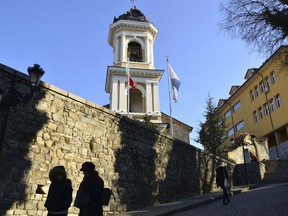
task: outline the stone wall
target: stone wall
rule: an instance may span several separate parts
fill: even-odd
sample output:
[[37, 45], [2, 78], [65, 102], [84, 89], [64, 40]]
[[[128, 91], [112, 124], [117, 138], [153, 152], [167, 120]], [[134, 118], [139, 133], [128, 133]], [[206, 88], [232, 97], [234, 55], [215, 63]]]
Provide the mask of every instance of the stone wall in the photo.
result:
[[246, 165], [247, 173], [245, 170], [245, 164], [237, 164], [234, 168], [232, 182], [233, 180], [233, 185], [245, 185], [246, 183], [246, 173], [247, 175], [247, 179], [249, 184], [270, 184], [277, 183], [288, 182], [288, 160], [276, 159], [274, 160], [266, 160], [259, 162], [255, 162], [247, 163]]
[[[186, 143], [166, 137], [140, 123], [115, 114], [109, 110], [43, 82], [41, 87], [36, 92], [32, 100], [23, 105], [11, 107], [7, 125], [4, 121], [5, 110], [0, 113], [0, 127], [2, 131], [6, 124], [6, 131], [3, 144], [0, 165], [0, 207], [2, 215], [47, 215], [44, 206], [50, 182], [48, 178], [48, 173], [51, 168], [58, 165], [64, 165], [73, 184], [73, 196], [74, 196], [83, 176], [79, 170], [83, 162], [92, 161], [95, 165], [106, 186], [112, 189], [113, 195], [109, 206], [105, 208], [105, 214], [110, 215], [151, 205], [166, 202], [193, 195], [211, 191], [215, 188], [215, 169], [221, 163], [220, 159], [207, 154]], [[0, 65], [0, 89], [7, 89], [14, 72], [17, 76], [18, 89], [24, 92], [29, 92], [27, 76], [3, 65]], [[36, 188], [42, 185], [46, 194], [36, 194]], [[77, 215], [78, 210], [72, 206], [69, 210], [69, 215]], [[232, 172], [233, 167], [229, 164], [229, 171]]]
[[[262, 182], [264, 178], [265, 172], [266, 174], [265, 164], [261, 162], [252, 162], [250, 163], [246, 163], [246, 171], [245, 168], [245, 164], [236, 164], [234, 168], [232, 182], [233, 180], [233, 185], [237, 186], [240, 185], [246, 185], [246, 180], [248, 183], [249, 184], [258, 184]], [[246, 179], [247, 177], [247, 181]]]

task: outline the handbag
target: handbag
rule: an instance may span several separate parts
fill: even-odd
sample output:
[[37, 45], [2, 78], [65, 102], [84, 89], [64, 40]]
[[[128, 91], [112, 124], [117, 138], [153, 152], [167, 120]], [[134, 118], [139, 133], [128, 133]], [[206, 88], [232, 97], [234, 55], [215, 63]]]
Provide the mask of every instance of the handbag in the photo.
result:
[[78, 208], [82, 208], [80, 207], [87, 206], [89, 204], [90, 200], [89, 195], [86, 193], [85, 192], [81, 186], [80, 186], [76, 194], [76, 197], [74, 202], [74, 206]]
[[227, 178], [225, 178], [224, 181], [224, 186], [225, 188], [229, 188], [230, 186], [229, 182]]
[[230, 186], [228, 179], [225, 172], [225, 169], [223, 169], [224, 182], [224, 186], [225, 188], [229, 188]]
[[107, 206], [109, 203], [112, 193], [111, 189], [107, 188], [103, 188], [102, 193], [102, 205], [103, 205]]

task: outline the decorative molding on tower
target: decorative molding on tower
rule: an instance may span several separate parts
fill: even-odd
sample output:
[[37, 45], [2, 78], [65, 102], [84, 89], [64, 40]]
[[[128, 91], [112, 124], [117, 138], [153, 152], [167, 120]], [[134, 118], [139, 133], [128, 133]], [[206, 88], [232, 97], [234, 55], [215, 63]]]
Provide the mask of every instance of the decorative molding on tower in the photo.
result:
[[[110, 96], [110, 103], [109, 108], [117, 113], [128, 116], [135, 119], [143, 120], [146, 114], [151, 116], [151, 121], [155, 123], [162, 123], [161, 117], [159, 93], [159, 83], [165, 70], [156, 70], [154, 64], [154, 53], [153, 46], [158, 33], [157, 29], [146, 17], [142, 12], [134, 7], [124, 14], [120, 15], [118, 18], [114, 18], [114, 22], [110, 25], [108, 41], [109, 45], [113, 48], [113, 52], [114, 56], [113, 61], [113, 66], [108, 66], [106, 78], [105, 90]], [[135, 90], [131, 90], [131, 88], [127, 81], [126, 67], [129, 60], [129, 72], [131, 77], [136, 84]]]
[[[133, 76], [133, 80], [136, 81], [140, 80], [140, 78], [145, 78], [145, 80], [149, 79], [151, 83], [152, 82], [158, 83], [162, 77], [164, 70], [160, 70], [154, 69], [153, 70], [149, 69], [131, 68], [130, 69], [130, 73], [132, 78]], [[126, 72], [124, 67], [107, 66], [106, 84], [105, 91], [108, 93], [110, 93], [111, 89], [111, 85], [112, 79], [114, 76], [123, 77], [124, 79], [128, 79], [126, 77]]]

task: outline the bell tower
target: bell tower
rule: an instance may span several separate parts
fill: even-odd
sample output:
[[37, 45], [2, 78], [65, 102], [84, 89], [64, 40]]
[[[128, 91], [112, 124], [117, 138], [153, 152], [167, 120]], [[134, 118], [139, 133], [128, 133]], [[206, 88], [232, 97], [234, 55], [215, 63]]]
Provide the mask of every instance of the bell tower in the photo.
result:
[[[110, 25], [109, 32], [108, 43], [113, 49], [113, 66], [108, 66], [107, 70], [105, 90], [110, 96], [110, 103], [109, 108], [114, 111], [122, 115], [126, 115], [135, 119], [142, 120], [146, 115], [151, 116], [151, 121], [155, 123], [161, 123], [161, 116], [159, 100], [159, 82], [165, 70], [159, 70], [155, 69], [154, 63], [153, 46], [159, 30], [151, 23], [141, 11], [134, 6], [127, 12], [118, 17], [114, 17], [114, 22]], [[129, 68], [130, 76], [136, 84], [135, 88], [133, 91], [127, 80], [126, 68]]]

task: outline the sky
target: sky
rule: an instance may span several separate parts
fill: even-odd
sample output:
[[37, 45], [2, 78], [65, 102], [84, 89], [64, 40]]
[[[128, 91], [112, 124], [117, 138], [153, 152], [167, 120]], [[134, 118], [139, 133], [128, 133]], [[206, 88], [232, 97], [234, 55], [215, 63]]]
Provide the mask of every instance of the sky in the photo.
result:
[[[46, 71], [41, 80], [102, 106], [109, 103], [109, 95], [104, 91], [107, 67], [113, 65], [113, 53], [108, 41], [109, 25], [113, 23], [113, 18], [129, 11], [132, 5], [131, 0], [0, 0], [1, 11], [0, 16], [0, 63], [6, 65], [27, 74], [27, 67], [37, 63]], [[238, 38], [233, 38], [218, 29], [221, 18], [219, 11], [219, 4], [222, 0], [202, 1], [180, 0], [136, 0], [135, 5], [156, 27], [159, 32], [154, 45], [154, 59], [156, 69], [166, 70], [159, 84], [161, 111], [169, 115], [169, 104], [166, 56], [169, 56], [169, 62], [181, 81], [177, 103], [172, 102], [172, 116], [186, 124], [194, 128], [190, 136], [191, 144], [202, 149], [202, 146], [195, 142], [200, 121], [204, 121], [203, 115], [205, 111], [208, 94], [213, 97], [213, 101], [216, 106], [219, 99], [228, 98], [231, 86], [244, 84], [244, 77], [247, 69], [260, 67], [265, 59], [246, 45]]]

